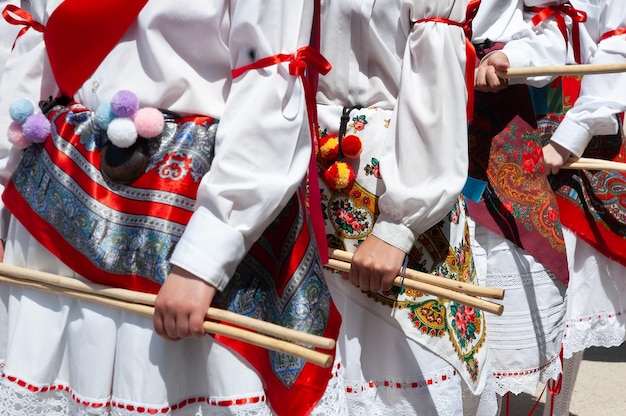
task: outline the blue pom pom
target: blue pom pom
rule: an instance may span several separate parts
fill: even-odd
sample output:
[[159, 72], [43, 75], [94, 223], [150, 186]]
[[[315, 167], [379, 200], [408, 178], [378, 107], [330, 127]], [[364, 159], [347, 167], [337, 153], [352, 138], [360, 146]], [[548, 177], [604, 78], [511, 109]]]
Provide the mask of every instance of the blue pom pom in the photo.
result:
[[109, 102], [105, 102], [100, 104], [95, 113], [95, 122], [101, 129], [106, 130], [112, 120], [116, 117]]
[[11, 119], [19, 124], [23, 124], [28, 117], [34, 114], [35, 109], [34, 105], [29, 99], [22, 98], [13, 102], [10, 106], [9, 111]]

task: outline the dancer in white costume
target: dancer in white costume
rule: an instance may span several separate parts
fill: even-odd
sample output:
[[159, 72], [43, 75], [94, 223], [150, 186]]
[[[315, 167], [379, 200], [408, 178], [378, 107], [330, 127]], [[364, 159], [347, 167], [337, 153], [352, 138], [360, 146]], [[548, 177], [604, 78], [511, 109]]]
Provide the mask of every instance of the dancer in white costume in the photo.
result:
[[322, 185], [322, 196], [329, 246], [355, 252], [350, 274], [326, 273], [336, 304], [342, 315], [342, 331], [337, 345], [341, 363], [335, 378], [345, 390], [350, 415], [462, 415], [461, 395], [464, 384], [472, 391], [480, 392], [485, 381], [483, 368], [487, 346], [483, 312], [415, 291], [391, 289], [391, 282], [408, 256], [408, 266], [448, 278], [473, 282], [475, 277], [469, 245], [464, 203], [459, 194], [466, 180], [467, 167], [466, 64], [474, 65], [461, 25], [469, 24], [465, 1], [388, 0], [384, 1], [349, 0], [345, 1], [323, 1], [321, 50], [334, 69], [320, 80], [317, 99], [322, 151], [318, 163]]
[[[309, 235], [302, 200], [296, 197], [312, 156], [303, 82], [289, 68], [297, 50], [307, 49], [299, 65], [315, 54], [308, 50], [315, 3], [309, 0], [263, 1], [111, 1], [101, 2], [33, 0], [20, 2], [23, 10], [44, 26], [43, 34], [32, 24], [18, 40], [2, 74], [0, 122], [3, 147], [9, 125], [15, 144], [7, 161], [3, 161], [4, 202], [12, 215], [2, 229], [7, 264], [156, 293], [169, 272], [169, 252], [180, 276], [187, 269], [199, 277], [176, 277], [201, 288], [204, 297], [193, 313], [202, 317], [218, 288], [213, 304], [264, 318], [285, 317], [321, 335], [335, 313], [323, 278], [314, 241], [300, 236]], [[0, 285], [0, 415], [125, 415], [156, 414], [307, 415], [323, 393], [331, 369], [322, 377], [306, 363], [283, 355], [234, 346], [234, 351], [210, 336], [172, 341], [157, 335], [151, 319], [51, 293]], [[52, 123], [50, 135], [22, 150], [27, 129], [8, 108], [19, 99], [44, 100], [55, 97], [44, 109]], [[138, 178], [108, 176], [116, 171], [105, 153], [139, 149], [130, 155], [142, 159], [143, 146], [149, 147], [149, 163]], [[160, 293], [159, 331], [169, 338], [183, 337], [196, 330], [182, 319], [171, 325], [172, 305]], [[243, 256], [269, 225], [282, 240], [264, 245], [267, 261], [260, 266]], [[282, 293], [263, 284], [279, 274], [266, 271], [264, 267], [280, 269], [285, 259], [297, 260]], [[115, 31], [119, 35], [83, 79], [72, 70], [84, 70], [83, 60]], [[265, 361], [272, 377], [288, 394], [270, 382], [245, 354], [251, 351]], [[112, 147], [133, 134], [129, 123], [146, 134], [129, 147]], [[138, 125], [139, 111], [144, 108], [160, 109], [147, 125]], [[232, 71], [277, 56], [270, 66], [251, 68], [234, 76]], [[265, 301], [284, 294], [279, 312]], [[304, 243], [299, 259], [290, 256], [292, 246]], [[336, 394], [327, 407], [342, 408]], [[128, 128], [121, 133], [111, 127], [121, 122]], [[241, 302], [238, 295], [247, 289], [252, 295]], [[133, 115], [125, 109], [142, 107]], [[197, 210], [193, 205], [199, 184]], [[191, 225], [182, 233], [189, 216]]]
[[[470, 152], [472, 159], [470, 174], [489, 183], [479, 203], [469, 203], [469, 212], [474, 231], [472, 235], [472, 248], [481, 285], [505, 288], [503, 316], [486, 315], [490, 339], [489, 368], [492, 373], [495, 393], [500, 397], [508, 393], [535, 392], [540, 382], [558, 378], [561, 371], [559, 354], [566, 303], [564, 283], [567, 279], [564, 247], [559, 224], [551, 219], [550, 212], [556, 213], [556, 201], [550, 195], [549, 185], [541, 173], [540, 146], [537, 135], [535, 118], [527, 85], [544, 86], [551, 80], [546, 77], [504, 80], [498, 77], [495, 70], [505, 70], [510, 67], [524, 67], [564, 64], [566, 57], [566, 42], [556, 19], [572, 24], [570, 17], [562, 14], [570, 9], [559, 9], [564, 2], [484, 0], [475, 20], [473, 41], [484, 53], [476, 74], [476, 114], [470, 129]], [[547, 15], [542, 21], [532, 20], [543, 12]], [[478, 407], [477, 414], [490, 414], [484, 408]], [[545, 13], [549, 7], [554, 7], [555, 13]]]
[[[587, 222], [574, 215], [585, 212], [570, 205], [563, 205], [561, 212], [570, 273], [567, 310], [563, 340], [564, 371], [561, 391], [555, 398], [553, 415], [569, 415], [569, 407], [578, 370], [585, 349], [591, 347], [615, 347], [626, 341], [626, 283], [623, 278], [626, 274], [626, 239], [624, 218], [626, 209], [623, 203], [619, 203], [620, 187], [610, 186], [608, 204], [613, 204], [613, 214], [618, 221], [611, 224], [613, 235], [604, 242], [593, 239], [586, 227], [581, 226]], [[545, 162], [551, 173], [557, 174], [558, 183], [568, 185], [564, 189], [581, 190], [575, 184], [585, 184], [588, 176], [598, 184], [625, 183], [624, 175], [619, 173], [558, 170], [569, 157], [593, 156], [625, 162], [626, 158], [623, 135], [617, 115], [626, 111], [626, 98], [622, 92], [626, 87], [626, 73], [588, 76], [583, 78], [579, 97], [568, 111], [544, 149]], [[596, 64], [626, 63], [626, 3], [615, 0], [589, 1], [571, 1], [575, 7], [586, 12], [587, 17], [581, 37], [581, 48], [583, 63]], [[595, 219], [600, 211], [593, 211]]]

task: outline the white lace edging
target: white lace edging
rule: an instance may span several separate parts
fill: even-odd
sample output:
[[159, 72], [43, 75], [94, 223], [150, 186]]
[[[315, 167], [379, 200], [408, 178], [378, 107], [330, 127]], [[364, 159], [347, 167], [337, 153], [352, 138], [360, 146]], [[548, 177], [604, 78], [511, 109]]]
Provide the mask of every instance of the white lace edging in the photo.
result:
[[15, 416], [31, 416], [35, 415], [56, 416], [144, 416], [151, 413], [147, 410], [154, 410], [161, 415], [184, 416], [202, 416], [206, 415], [217, 416], [272, 416], [273, 413], [265, 401], [239, 406], [215, 406], [200, 399], [190, 399], [165, 411], [161, 409], [154, 409], [140, 405], [117, 405], [109, 403], [102, 405], [86, 405], [76, 398], [69, 389], [59, 389], [35, 392], [3, 377], [0, 381], [0, 414]]
[[554, 356], [543, 368], [504, 373], [494, 372], [493, 377], [495, 391], [498, 395], [503, 396], [508, 393], [519, 394], [523, 392], [534, 394], [537, 390], [541, 383], [545, 384], [550, 380], [556, 380], [562, 371], [562, 364], [559, 356]]
[[585, 350], [590, 347], [605, 347], [607, 348], [619, 346], [626, 340], [626, 314], [623, 312], [609, 313], [596, 314], [568, 320], [565, 325], [565, 330], [563, 338], [563, 350], [564, 358], [571, 358], [574, 353]]

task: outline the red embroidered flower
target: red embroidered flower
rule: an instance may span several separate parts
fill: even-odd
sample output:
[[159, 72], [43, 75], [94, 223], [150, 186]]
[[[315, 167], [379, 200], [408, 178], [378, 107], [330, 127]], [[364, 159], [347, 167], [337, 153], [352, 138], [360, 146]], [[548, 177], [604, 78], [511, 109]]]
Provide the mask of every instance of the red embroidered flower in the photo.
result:
[[457, 312], [454, 319], [458, 330], [461, 332], [462, 337], [465, 337], [467, 332], [467, 327], [468, 323], [473, 323], [476, 316], [476, 312], [475, 312], [474, 308], [467, 306], [460, 306], [457, 310]]
[[558, 218], [557, 211], [550, 207], [549, 209], [548, 207], [548, 218], [553, 224]]
[[358, 131], [364, 130], [365, 124], [364, 120], [360, 119], [354, 121], [353, 128]]

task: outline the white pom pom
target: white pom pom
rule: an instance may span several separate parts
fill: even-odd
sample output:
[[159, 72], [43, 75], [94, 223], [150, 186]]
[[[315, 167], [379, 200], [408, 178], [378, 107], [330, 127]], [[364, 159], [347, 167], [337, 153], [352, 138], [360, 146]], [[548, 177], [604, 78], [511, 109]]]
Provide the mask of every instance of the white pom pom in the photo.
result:
[[129, 118], [117, 118], [111, 121], [107, 129], [107, 135], [110, 141], [116, 146], [120, 148], [126, 148], [131, 146], [136, 142], [138, 135], [133, 121]]

